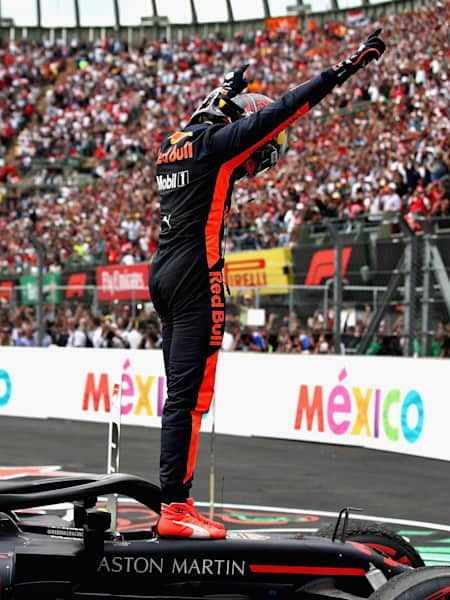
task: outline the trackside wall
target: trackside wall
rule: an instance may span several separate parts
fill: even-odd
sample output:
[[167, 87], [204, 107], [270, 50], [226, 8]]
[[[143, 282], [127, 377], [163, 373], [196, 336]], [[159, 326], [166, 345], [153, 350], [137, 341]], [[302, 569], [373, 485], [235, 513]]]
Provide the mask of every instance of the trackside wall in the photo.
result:
[[[344, 356], [304, 356], [222, 352], [219, 361], [216, 390], [215, 409], [204, 418], [201, 431], [210, 431], [214, 417], [216, 433], [249, 436], [255, 436], [358, 446], [450, 461], [449, 427], [450, 417], [449, 362], [441, 359]], [[110, 414], [112, 390], [115, 383], [120, 383], [122, 391], [122, 424], [158, 428], [166, 391], [162, 354], [160, 350], [103, 350], [60, 348], [25, 348], [1, 347], [0, 352], [0, 415], [107, 422]]]

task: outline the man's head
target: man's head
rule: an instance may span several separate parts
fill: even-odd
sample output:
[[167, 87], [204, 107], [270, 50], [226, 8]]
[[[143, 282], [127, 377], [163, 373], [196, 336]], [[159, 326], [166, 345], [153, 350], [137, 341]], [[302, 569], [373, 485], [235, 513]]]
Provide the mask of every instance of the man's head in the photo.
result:
[[[217, 88], [206, 97], [195, 111], [189, 121], [188, 125], [203, 123], [216, 124], [229, 124], [241, 119], [249, 117], [253, 113], [257, 112], [273, 102], [265, 95], [254, 93], [246, 93], [235, 96], [232, 99], [225, 94], [223, 88]], [[236, 179], [258, 175], [274, 166], [286, 151], [287, 147], [287, 130], [282, 130], [268, 142], [259, 148], [241, 165], [236, 169]]]
[[[266, 143], [255, 151], [238, 169], [236, 173], [238, 179], [245, 177], [259, 175], [277, 164], [279, 160], [286, 152], [288, 139], [287, 130], [282, 130]], [[246, 93], [238, 96], [234, 99], [234, 103], [243, 110], [245, 118], [271, 104], [273, 100], [263, 94], [253, 93]]]
[[207, 96], [204, 99], [194, 112], [189, 120], [188, 125], [203, 123], [217, 124], [227, 124], [236, 121], [244, 116], [243, 109], [239, 106], [225, 94], [223, 88], [219, 87], [214, 90]]

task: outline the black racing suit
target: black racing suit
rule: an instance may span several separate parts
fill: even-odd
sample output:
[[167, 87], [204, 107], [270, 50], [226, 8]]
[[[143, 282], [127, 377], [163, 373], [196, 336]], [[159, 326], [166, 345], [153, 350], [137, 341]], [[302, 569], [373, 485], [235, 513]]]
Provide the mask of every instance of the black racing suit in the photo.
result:
[[291, 90], [260, 110], [230, 124], [194, 124], [164, 139], [157, 160], [157, 183], [160, 195], [160, 211], [161, 225], [158, 249], [151, 265], [150, 281], [151, 298], [161, 318], [163, 333], [163, 352], [167, 383], [167, 397], [163, 411], [161, 437], [160, 477], [163, 502], [182, 502], [188, 497], [193, 477], [202, 415], [208, 412], [213, 396], [217, 360], [223, 337], [225, 314], [222, 244], [224, 222], [230, 203], [235, 169], [246, 161], [256, 149], [270, 140], [327, 95], [337, 82], [334, 72], [330, 69], [306, 83]]

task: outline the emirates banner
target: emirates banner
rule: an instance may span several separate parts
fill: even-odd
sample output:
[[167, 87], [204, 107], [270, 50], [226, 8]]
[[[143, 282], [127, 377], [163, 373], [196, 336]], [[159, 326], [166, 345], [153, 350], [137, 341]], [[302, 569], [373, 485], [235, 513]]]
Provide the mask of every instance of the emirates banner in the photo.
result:
[[150, 267], [149, 263], [140, 263], [134, 265], [126, 266], [118, 265], [106, 267], [99, 267], [96, 271], [96, 277], [98, 289], [98, 297], [99, 301], [107, 301], [122, 300], [126, 301], [135, 300], [150, 300], [149, 285], [149, 277]]
[[12, 296], [14, 283], [13, 281], [0, 281], [0, 298], [2, 298], [8, 301], [9, 303], [12, 299]]

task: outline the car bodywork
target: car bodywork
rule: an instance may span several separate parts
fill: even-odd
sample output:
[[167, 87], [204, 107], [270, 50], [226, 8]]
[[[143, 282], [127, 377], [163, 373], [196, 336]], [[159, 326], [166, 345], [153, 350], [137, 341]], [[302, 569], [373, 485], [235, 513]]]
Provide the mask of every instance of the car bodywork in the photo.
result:
[[[111, 513], [97, 508], [98, 497], [114, 494], [125, 495], [158, 513], [160, 504], [160, 489], [140, 477], [124, 474], [99, 476], [64, 477], [27, 483], [8, 482], [0, 485], [0, 598], [19, 600], [38, 598], [49, 600], [151, 598], [302, 598], [307, 599], [346, 598], [350, 600], [368, 597], [390, 579], [413, 568], [394, 560], [389, 555], [346, 537], [350, 509], [342, 510], [331, 536], [282, 534], [253, 534], [229, 531], [225, 540], [165, 539], [158, 537], [153, 529], [129, 532], [122, 532], [111, 529]], [[56, 517], [23, 517], [19, 510], [71, 501], [73, 505], [73, 519], [69, 524]]]

